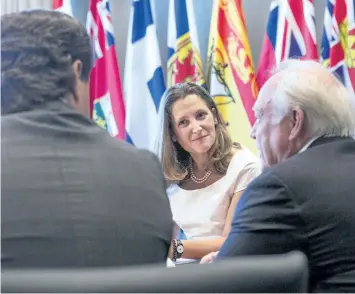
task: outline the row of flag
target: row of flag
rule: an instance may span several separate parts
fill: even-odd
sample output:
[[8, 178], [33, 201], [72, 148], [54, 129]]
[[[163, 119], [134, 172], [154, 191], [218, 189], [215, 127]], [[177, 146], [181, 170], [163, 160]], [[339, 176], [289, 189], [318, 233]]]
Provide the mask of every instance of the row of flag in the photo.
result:
[[[320, 59], [331, 72], [335, 73], [348, 89], [353, 92], [355, 88], [355, 0], [327, 0], [324, 23], [321, 55], [318, 54], [316, 37], [314, 4], [312, 0], [272, 0], [258, 70], [254, 70], [242, 6], [241, 0], [214, 0], [208, 48], [207, 73], [203, 73], [192, 0], [170, 0], [169, 7], [167, 80], [165, 84], [154, 18], [154, 10], [149, 0], [132, 0], [123, 88], [121, 82], [115, 49], [115, 44], [109, 0], [90, 0], [87, 22], [87, 29], [92, 39], [95, 62], [91, 77], [90, 89], [92, 102], [92, 113], [94, 120], [114, 137], [126, 140], [137, 147], [153, 150], [158, 122], [158, 110], [165, 88], [183, 81], [192, 81], [207, 88], [216, 102], [233, 140], [237, 141], [251, 150], [256, 152], [255, 142], [249, 138], [249, 132], [255, 120], [252, 109], [259, 90], [268, 78], [273, 67], [285, 59], [295, 57], [303, 59]], [[53, 8], [73, 15], [71, 0], [53, 0]]]

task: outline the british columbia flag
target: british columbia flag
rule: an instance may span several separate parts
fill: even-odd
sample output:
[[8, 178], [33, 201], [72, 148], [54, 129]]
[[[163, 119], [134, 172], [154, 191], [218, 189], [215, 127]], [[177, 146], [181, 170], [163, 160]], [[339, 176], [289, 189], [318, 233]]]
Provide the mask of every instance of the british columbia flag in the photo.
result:
[[260, 88], [269, 77], [272, 69], [283, 60], [290, 58], [312, 59], [317, 61], [318, 57], [315, 24], [315, 13], [313, 0], [274, 0], [271, 4], [269, 18], [262, 48], [257, 76], [257, 81]]
[[328, 0], [326, 10], [325, 8], [324, 23], [322, 41], [322, 62], [332, 73], [336, 75], [347, 88], [354, 94], [355, 88], [355, 0]]
[[87, 18], [87, 30], [92, 40], [94, 65], [91, 75], [90, 85], [91, 107], [92, 115], [97, 124], [108, 131], [112, 137], [123, 139], [125, 138], [125, 112], [122, 88], [115, 46], [114, 32], [111, 17], [109, 0], [91, 0]]

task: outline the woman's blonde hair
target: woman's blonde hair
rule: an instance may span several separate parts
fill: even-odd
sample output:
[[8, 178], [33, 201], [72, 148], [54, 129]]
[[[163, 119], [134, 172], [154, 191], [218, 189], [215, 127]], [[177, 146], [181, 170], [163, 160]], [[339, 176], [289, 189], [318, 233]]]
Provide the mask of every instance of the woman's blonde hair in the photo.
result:
[[[204, 101], [217, 120], [216, 129], [216, 138], [215, 142], [209, 151], [209, 157], [211, 162], [216, 170], [221, 173], [226, 172], [232, 157], [232, 149], [233, 143], [214, 101], [207, 91], [203, 87], [190, 82], [173, 85], [165, 93], [159, 109], [160, 127], [158, 130], [158, 139], [155, 146], [156, 152], [162, 164], [162, 168], [165, 179], [168, 184], [178, 183], [184, 180], [189, 173], [188, 168], [191, 162], [191, 155], [181, 147], [179, 143], [173, 141], [172, 114], [172, 108], [176, 101], [183, 99], [189, 95], [197, 95]], [[240, 148], [240, 144], [235, 145]]]

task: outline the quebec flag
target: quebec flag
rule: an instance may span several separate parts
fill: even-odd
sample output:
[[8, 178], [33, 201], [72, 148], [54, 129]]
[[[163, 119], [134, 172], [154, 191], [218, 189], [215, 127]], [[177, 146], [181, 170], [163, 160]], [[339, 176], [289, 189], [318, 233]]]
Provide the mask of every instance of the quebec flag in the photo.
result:
[[156, 131], [158, 124], [158, 110], [160, 102], [165, 90], [165, 85], [159, 50], [157, 37], [150, 0], [133, 0], [132, 3], [129, 28], [124, 79], [124, 92], [126, 111], [126, 140], [138, 148], [147, 149], [153, 152], [156, 138]]

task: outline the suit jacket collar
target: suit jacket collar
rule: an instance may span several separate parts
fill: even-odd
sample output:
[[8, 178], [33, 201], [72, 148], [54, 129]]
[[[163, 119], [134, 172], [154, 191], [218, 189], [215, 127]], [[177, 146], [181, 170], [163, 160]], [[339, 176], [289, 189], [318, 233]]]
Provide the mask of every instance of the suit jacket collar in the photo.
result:
[[344, 137], [338, 136], [327, 136], [329, 137], [324, 136], [322, 137], [320, 137], [314, 141], [313, 141], [309, 147], [310, 148], [324, 144], [325, 144], [338, 141], [349, 140], [354, 140], [354, 138], [348, 136]]
[[18, 117], [38, 123], [42, 125], [70, 126], [72, 128], [83, 126], [86, 127], [98, 127], [95, 122], [91, 119], [83, 115], [76, 111], [73, 106], [64, 99], [54, 101], [50, 101], [37, 105], [31, 109], [17, 112], [10, 113], [1, 117], [2, 121], [10, 120]]
[[60, 100], [50, 101], [39, 105], [35, 108], [32, 110], [37, 110], [42, 109], [57, 112], [70, 112], [77, 113], [77, 112], [74, 108], [67, 100], [63, 99], [58, 99]]

